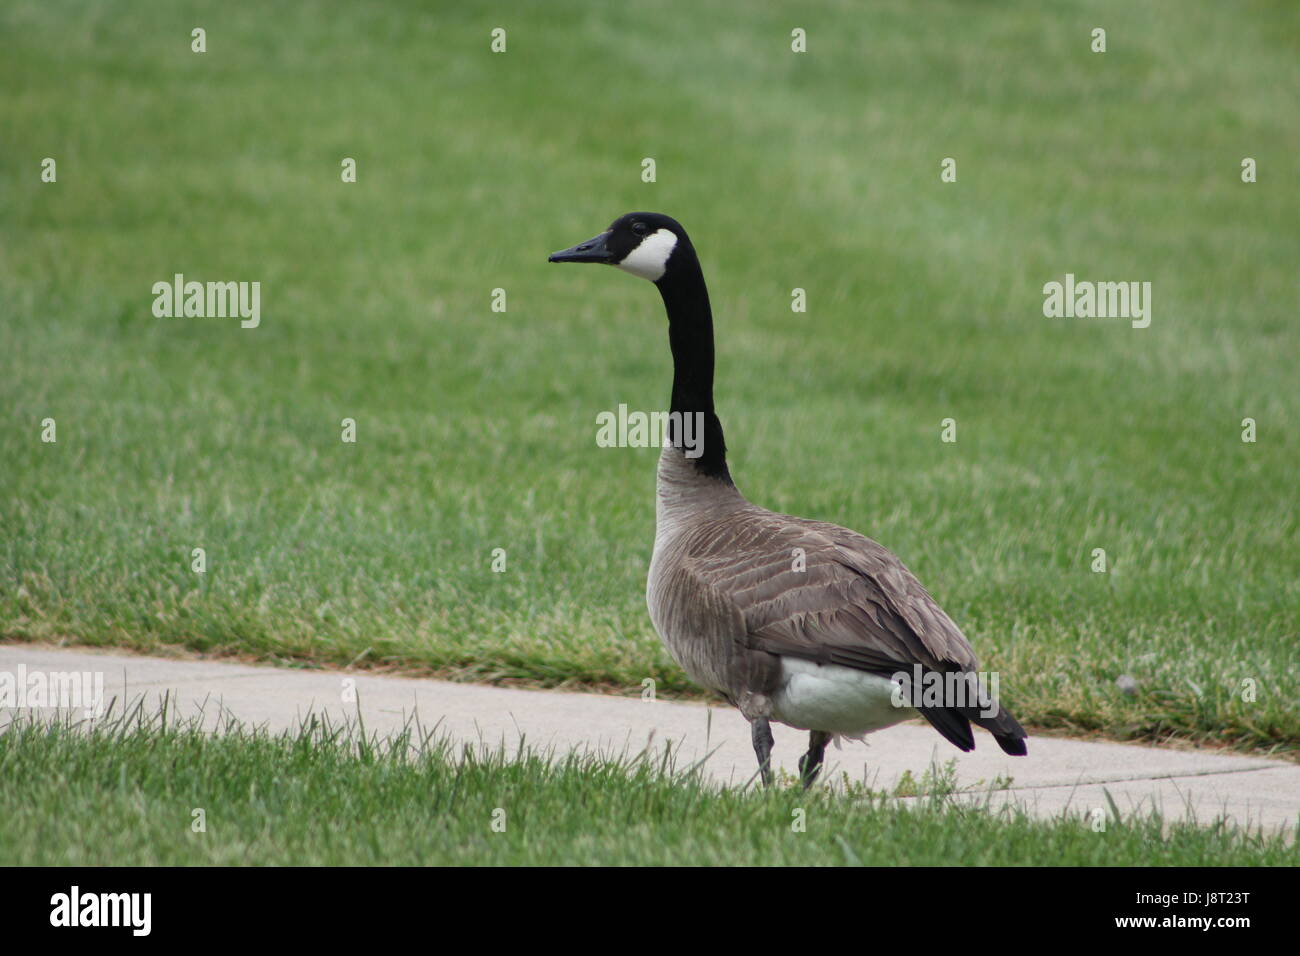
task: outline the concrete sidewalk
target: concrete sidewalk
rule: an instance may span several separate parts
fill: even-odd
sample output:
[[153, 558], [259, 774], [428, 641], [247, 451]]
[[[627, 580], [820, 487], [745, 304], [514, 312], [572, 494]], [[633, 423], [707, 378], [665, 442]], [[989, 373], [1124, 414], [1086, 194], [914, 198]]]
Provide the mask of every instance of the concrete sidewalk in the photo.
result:
[[[366, 730], [387, 733], [401, 728], [411, 714], [454, 739], [517, 748], [522, 735], [528, 748], [582, 749], [631, 754], [672, 743], [679, 767], [701, 760], [715, 779], [734, 786], [749, 782], [756, 769], [747, 722], [733, 709], [688, 702], [652, 701], [590, 694], [524, 690], [369, 674], [365, 671], [303, 670], [186, 659], [164, 659], [92, 649], [0, 644], [0, 672], [102, 672], [106, 697], [155, 706], [168, 691], [180, 716], [202, 715], [206, 727], [215, 727], [222, 714], [274, 730], [294, 728], [309, 711], [340, 721], [356, 718], [358, 703], [344, 703], [344, 681], [353, 681]], [[933, 761], [955, 761], [959, 785], [974, 788], [964, 799], [1018, 804], [1041, 816], [1106, 809], [1108, 792], [1123, 813], [1159, 807], [1168, 819], [1192, 815], [1203, 824], [1223, 816], [1242, 824], [1272, 830], [1294, 827], [1300, 817], [1300, 766], [1283, 761], [1216, 753], [1031, 736], [1027, 758], [1006, 757], [987, 734], [976, 730], [977, 751], [961, 754], [924, 723], [908, 723], [871, 735], [868, 744], [850, 743], [828, 753], [824, 780], [844, 772], [879, 789], [891, 789], [905, 771], [919, 779]], [[775, 725], [775, 760], [792, 774], [806, 745], [806, 734]], [[998, 778], [1012, 778], [1010, 788], [989, 791]], [[0, 709], [0, 725], [15, 713]]]

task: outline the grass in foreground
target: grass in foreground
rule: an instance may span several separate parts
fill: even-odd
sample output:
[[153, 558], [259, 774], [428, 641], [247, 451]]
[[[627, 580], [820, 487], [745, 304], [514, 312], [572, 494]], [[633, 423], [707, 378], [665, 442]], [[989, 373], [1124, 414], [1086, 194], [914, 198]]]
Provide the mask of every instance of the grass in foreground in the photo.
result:
[[[1111, 821], [1103, 834], [1076, 817], [1041, 823], [1019, 814], [956, 807], [939, 795], [909, 809], [887, 804], [882, 797], [795, 789], [741, 792], [708, 786], [691, 773], [650, 766], [643, 761], [574, 756], [552, 765], [535, 753], [516, 759], [489, 750], [453, 752], [413, 733], [384, 744], [347, 729], [308, 724], [300, 732], [274, 736], [234, 727], [216, 737], [136, 712], [86, 732], [58, 724], [19, 722], [0, 736], [0, 865], [204, 864], [231, 865], [497, 864], [1130, 865], [1296, 865], [1300, 860], [1294, 839], [1246, 833], [1230, 826], [1171, 825], [1165, 833], [1157, 816]], [[205, 813], [206, 832], [193, 832], [194, 809]], [[807, 826], [803, 833], [791, 829], [800, 811]], [[504, 812], [505, 832], [492, 830]]]
[[[392, 662], [483, 680], [514, 678], [694, 692], [651, 632], [642, 596], [653, 531], [653, 449], [596, 449], [598, 412], [663, 407], [670, 374], [661, 306], [648, 286], [608, 270], [558, 270], [543, 260], [628, 209], [652, 207], [681, 217], [702, 251], [718, 316], [719, 400], [739, 484], [758, 504], [852, 526], [897, 551], [963, 627], [1026, 724], [1149, 740], [1174, 735], [1264, 749], [1300, 747], [1295, 463], [1300, 457], [1295, 371], [1299, 196], [1286, 164], [1299, 153], [1300, 6], [1280, 3], [1151, 2], [801, 4], [797, 13], [727, 2], [477, 4], [212, 5], [156, 0], [106, 7], [56, 0], [8, 0], [0, 10], [0, 142], [0, 440], [0, 636], [191, 649], [323, 662]], [[1041, 287], [1069, 271], [1086, 280], [1151, 280], [1153, 325], [1044, 318]], [[262, 324], [152, 317], [151, 284], [174, 275], [262, 282]], [[809, 53], [789, 53], [791, 26], [808, 29]], [[1110, 51], [1091, 53], [1089, 31], [1106, 26]], [[510, 49], [491, 54], [489, 30], [504, 25]], [[208, 30], [208, 53], [189, 52], [193, 26]], [[1244, 156], [1259, 161], [1259, 183], [1239, 181]], [[43, 157], [58, 160], [58, 183], [38, 181]], [[958, 160], [958, 182], [940, 183], [941, 158]], [[809, 312], [790, 312], [791, 288], [807, 289]], [[340, 442], [341, 418], [357, 420], [358, 444]], [[339, 181], [342, 157], [358, 160], [357, 183]], [[1240, 442], [1242, 418], [1258, 420], [1259, 442]], [[658, 182], [640, 182], [642, 157], [658, 160]], [[958, 421], [957, 444], [938, 440], [945, 417]], [[206, 548], [208, 572], [190, 572], [192, 548]], [[44, 418], [57, 420], [58, 443], [38, 440]], [[507, 289], [508, 313], [489, 310], [495, 287]], [[1092, 549], [1106, 549], [1109, 572], [1091, 572]], [[491, 573], [493, 548], [507, 551], [507, 572]]]

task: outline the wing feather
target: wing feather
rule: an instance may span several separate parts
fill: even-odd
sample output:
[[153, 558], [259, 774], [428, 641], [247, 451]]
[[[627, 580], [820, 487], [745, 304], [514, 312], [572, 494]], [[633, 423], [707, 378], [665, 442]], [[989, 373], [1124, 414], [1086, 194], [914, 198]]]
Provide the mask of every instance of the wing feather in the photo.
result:
[[[898, 557], [873, 540], [840, 526], [782, 515], [752, 507], [700, 524], [686, 544], [683, 567], [701, 589], [733, 607], [743, 621], [742, 645], [751, 650], [848, 667], [888, 677], [920, 666], [923, 672], [976, 671], [978, 660], [966, 637]], [[970, 707], [917, 707], [921, 714], [947, 739], [962, 750], [973, 750], [972, 721], [990, 730], [1007, 753], [1023, 755], [1025, 733], [1012, 715], [1000, 707], [991, 718]]]
[[918, 664], [932, 670], [976, 669], [976, 656], [962, 633], [900, 560], [879, 544], [859, 534], [834, 525], [781, 515], [755, 508], [719, 522], [707, 522], [696, 531], [687, 550], [690, 569], [707, 586], [725, 595], [744, 617], [748, 645], [758, 649], [887, 674]]

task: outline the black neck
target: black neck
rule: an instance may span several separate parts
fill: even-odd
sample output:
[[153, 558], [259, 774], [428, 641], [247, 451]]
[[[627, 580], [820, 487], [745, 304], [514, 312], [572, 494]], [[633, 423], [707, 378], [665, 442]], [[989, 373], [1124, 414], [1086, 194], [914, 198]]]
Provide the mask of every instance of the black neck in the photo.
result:
[[[682, 241], [672, 255], [671, 268], [656, 284], [663, 298], [669, 321], [669, 339], [674, 362], [674, 374], [670, 411], [683, 417], [700, 413], [703, 417], [703, 439], [696, 430], [691, 432], [696, 442], [703, 441], [700, 457], [688, 458], [702, 474], [732, 483], [726, 463], [725, 444], [721, 425], [715, 413], [713, 399], [714, 355], [713, 323], [707, 289], [697, 256], [690, 244]], [[674, 417], [670, 417], [669, 436], [674, 446], [683, 447], [683, 437], [678, 433]]]

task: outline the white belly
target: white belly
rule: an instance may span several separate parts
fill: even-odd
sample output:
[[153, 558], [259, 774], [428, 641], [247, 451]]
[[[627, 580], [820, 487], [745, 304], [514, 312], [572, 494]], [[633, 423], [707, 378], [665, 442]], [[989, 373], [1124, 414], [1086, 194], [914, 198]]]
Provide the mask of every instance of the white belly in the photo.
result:
[[823, 665], [794, 658], [782, 657], [782, 683], [773, 698], [773, 715], [778, 721], [799, 729], [820, 731], [852, 737], [859, 737], [915, 716], [916, 712], [910, 707], [894, 705], [895, 685], [887, 678], [832, 664]]

